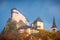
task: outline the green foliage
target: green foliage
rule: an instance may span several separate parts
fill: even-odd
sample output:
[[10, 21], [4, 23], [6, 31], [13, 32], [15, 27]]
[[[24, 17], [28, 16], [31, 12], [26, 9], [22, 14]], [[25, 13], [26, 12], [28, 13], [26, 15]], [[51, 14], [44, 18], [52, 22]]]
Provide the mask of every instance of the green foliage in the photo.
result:
[[10, 18], [7, 23], [7, 24], [4, 29], [4, 33], [13, 32], [11, 31], [16, 32], [17, 32], [16, 22], [11, 20]]
[[[30, 34], [30, 35], [26, 33], [19, 34], [17, 31], [17, 25], [16, 27], [17, 23], [18, 22], [12, 21], [10, 18], [7, 22], [7, 24], [4, 29], [4, 32], [5, 34], [0, 35], [0, 40], [40, 40], [38, 39], [43, 40], [60, 40], [60, 32], [51, 32], [47, 30], [39, 30], [39, 33], [34, 34]], [[27, 25], [25, 24], [20, 20], [21, 21], [17, 24], [21, 27], [23, 27]], [[27, 35], [28, 35], [28, 36], [27, 37]]]
[[26, 24], [21, 20], [17, 23], [18, 22], [14, 21], [10, 18], [9, 18], [5, 27], [3, 31], [3, 33], [15, 32], [17, 32], [18, 31], [17, 26], [22, 27], [26, 26]]
[[43, 39], [41, 40], [60, 40], [60, 33], [58, 32], [52, 32], [45, 30], [40, 30], [39, 35], [40, 33], [40, 37]]
[[28, 36], [25, 35], [28, 35], [24, 33], [20, 34], [12, 32], [8, 34], [0, 35], [0, 40], [40, 40], [38, 39], [43, 40], [60, 40], [60, 33], [56, 32], [51, 32], [44, 30], [40, 30], [40, 32], [35, 34], [32, 34]]

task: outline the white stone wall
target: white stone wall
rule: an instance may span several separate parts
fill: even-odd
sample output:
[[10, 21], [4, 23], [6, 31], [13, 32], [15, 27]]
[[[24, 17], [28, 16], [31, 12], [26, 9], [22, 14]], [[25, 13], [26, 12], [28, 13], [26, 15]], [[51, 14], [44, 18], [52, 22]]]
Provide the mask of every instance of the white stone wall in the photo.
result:
[[[57, 28], [52, 28], [51, 30], [55, 32], [59, 31], [58, 30]], [[55, 29], [55, 30], [54, 31], [54, 29]]]
[[29, 25], [29, 23], [25, 17], [25, 16], [20, 13], [19, 11], [14, 9], [12, 15], [12, 20], [17, 21], [15, 22], [19, 22], [21, 20], [27, 25]]
[[38, 25], [37, 29], [44, 29], [44, 27], [42, 26], [44, 26], [43, 22], [37, 21], [37, 27]]

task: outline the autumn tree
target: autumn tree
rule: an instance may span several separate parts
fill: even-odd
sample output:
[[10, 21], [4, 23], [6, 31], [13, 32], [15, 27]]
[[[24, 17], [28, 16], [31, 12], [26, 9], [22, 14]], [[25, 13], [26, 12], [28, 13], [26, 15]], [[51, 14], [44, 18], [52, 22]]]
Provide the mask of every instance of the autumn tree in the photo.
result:
[[16, 21], [12, 21], [9, 17], [9, 20], [8, 20], [6, 25], [3, 31], [4, 33], [13, 32], [17, 32], [17, 27], [16, 26], [17, 22]]

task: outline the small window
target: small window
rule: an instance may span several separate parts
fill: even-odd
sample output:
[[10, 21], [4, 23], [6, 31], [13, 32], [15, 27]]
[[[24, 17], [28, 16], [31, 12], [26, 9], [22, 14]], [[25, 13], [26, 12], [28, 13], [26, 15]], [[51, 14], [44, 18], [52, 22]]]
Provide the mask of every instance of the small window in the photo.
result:
[[56, 30], [54, 29], [53, 29], [54, 31]]

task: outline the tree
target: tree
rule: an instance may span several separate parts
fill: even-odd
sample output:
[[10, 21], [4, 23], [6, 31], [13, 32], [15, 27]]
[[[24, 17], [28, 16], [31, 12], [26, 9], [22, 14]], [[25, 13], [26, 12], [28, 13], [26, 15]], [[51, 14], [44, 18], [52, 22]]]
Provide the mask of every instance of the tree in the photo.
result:
[[8, 19], [7, 24], [4, 29], [4, 33], [13, 32], [17, 32], [17, 27], [16, 26], [17, 22], [16, 21], [12, 21], [9, 17], [9, 21]]

